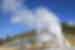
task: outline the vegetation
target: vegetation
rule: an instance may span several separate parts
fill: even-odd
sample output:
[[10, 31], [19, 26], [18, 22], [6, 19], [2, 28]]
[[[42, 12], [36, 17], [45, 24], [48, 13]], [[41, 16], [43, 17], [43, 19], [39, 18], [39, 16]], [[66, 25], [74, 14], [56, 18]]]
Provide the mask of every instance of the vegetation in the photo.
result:
[[0, 40], [0, 45], [3, 45], [5, 42], [5, 40], [1, 39]]
[[65, 22], [61, 24], [63, 25], [62, 26], [63, 32], [68, 33], [75, 34], [75, 26], [73, 25], [74, 26], [69, 25]]

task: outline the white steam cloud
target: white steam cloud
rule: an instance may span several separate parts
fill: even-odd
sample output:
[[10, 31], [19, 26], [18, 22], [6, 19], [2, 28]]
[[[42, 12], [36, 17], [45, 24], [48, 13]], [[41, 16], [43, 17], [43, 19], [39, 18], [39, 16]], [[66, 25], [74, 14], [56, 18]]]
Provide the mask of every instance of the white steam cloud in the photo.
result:
[[[57, 15], [53, 14], [50, 10], [49, 12], [48, 9], [41, 7], [42, 8], [37, 8], [35, 11], [35, 13], [31, 12], [33, 11], [27, 10], [28, 9], [22, 10], [20, 12], [20, 10], [16, 12], [16, 15], [11, 17], [13, 18], [11, 19], [12, 23], [21, 23], [25, 24], [35, 26], [33, 25], [34, 23], [34, 22], [38, 20], [39, 22], [41, 19], [42, 22], [46, 21], [45, 22], [50, 24], [50, 28], [52, 32], [55, 32], [53, 31], [58, 32], [59, 29], [61, 33], [61, 27], [60, 29], [58, 28], [60, 25], [59, 21], [56, 16]], [[39, 24], [39, 23], [38, 22], [38, 24]], [[58, 27], [57, 28], [57, 26], [58, 26]], [[55, 28], [56, 28], [56, 29], [55, 30]]]
[[[56, 34], [57, 37], [58, 38], [58, 41], [60, 45], [60, 47], [64, 47], [64, 41], [63, 41], [63, 36], [62, 36], [61, 26], [60, 26], [60, 23], [57, 17], [55, 14], [48, 10], [49, 9], [43, 8], [41, 7], [41, 8], [38, 8], [35, 10], [35, 13], [32, 13], [32, 11], [29, 11], [29, 10], [22, 10], [22, 11], [18, 11], [16, 12], [16, 16], [14, 16], [12, 17], [12, 22], [17, 23], [18, 22], [18, 23], [23, 23], [23, 24], [26, 24], [29, 25], [30, 27], [34, 27], [34, 25], [36, 25], [36, 27], [39, 31], [41, 28], [47, 25], [41, 25], [40, 23], [46, 24], [46, 23], [50, 25], [49, 27], [50, 32], [54, 33], [54, 34]], [[38, 22], [36, 24], [33, 23]], [[33, 25], [34, 24], [34, 25]], [[37, 24], [37, 25], [36, 24]], [[39, 25], [40, 24], [40, 25]], [[38, 26], [37, 26], [38, 25]], [[40, 27], [40, 28], [39, 28]], [[61, 40], [62, 39], [62, 40]]]

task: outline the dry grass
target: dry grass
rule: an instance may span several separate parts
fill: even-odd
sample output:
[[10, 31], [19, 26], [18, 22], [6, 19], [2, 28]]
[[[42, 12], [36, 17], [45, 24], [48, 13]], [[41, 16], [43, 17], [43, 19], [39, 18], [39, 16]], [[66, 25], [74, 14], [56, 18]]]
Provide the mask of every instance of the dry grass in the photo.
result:
[[16, 48], [0, 48], [0, 50], [19, 50]]

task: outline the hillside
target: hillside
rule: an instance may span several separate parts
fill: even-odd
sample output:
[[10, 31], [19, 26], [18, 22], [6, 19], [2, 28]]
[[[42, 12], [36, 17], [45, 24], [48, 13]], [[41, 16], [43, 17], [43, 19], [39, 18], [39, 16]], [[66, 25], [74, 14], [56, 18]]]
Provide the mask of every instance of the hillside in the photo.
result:
[[75, 25], [72, 26], [67, 24], [68, 23], [62, 23], [62, 27], [64, 34], [64, 35], [66, 38], [71, 44], [71, 45], [75, 47]]
[[[35, 30], [32, 30], [34, 31], [24, 33], [24, 31], [22, 34], [16, 35], [13, 37], [7, 37], [6, 41], [7, 45], [8, 43], [10, 47], [10, 45], [14, 44], [15, 45], [16, 44], [16, 40], [17, 40], [20, 39], [18, 40], [26, 39], [24, 40], [31, 39], [31, 40], [34, 45], [34, 43], [35, 39], [34, 41], [35, 37], [32, 36], [35, 36]], [[66, 23], [62, 23], [62, 29], [64, 33], [65, 38], [74, 46], [75, 46], [75, 36], [74, 38], [75, 32], [75, 26], [71, 26]], [[11, 44], [11, 43], [12, 43], [13, 44]]]

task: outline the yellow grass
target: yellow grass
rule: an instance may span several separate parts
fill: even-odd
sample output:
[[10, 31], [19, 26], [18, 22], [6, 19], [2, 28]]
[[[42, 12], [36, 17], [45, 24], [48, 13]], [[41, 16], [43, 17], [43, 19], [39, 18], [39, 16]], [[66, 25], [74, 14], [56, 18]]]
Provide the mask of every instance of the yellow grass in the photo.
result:
[[16, 48], [0, 48], [0, 50], [19, 50]]

